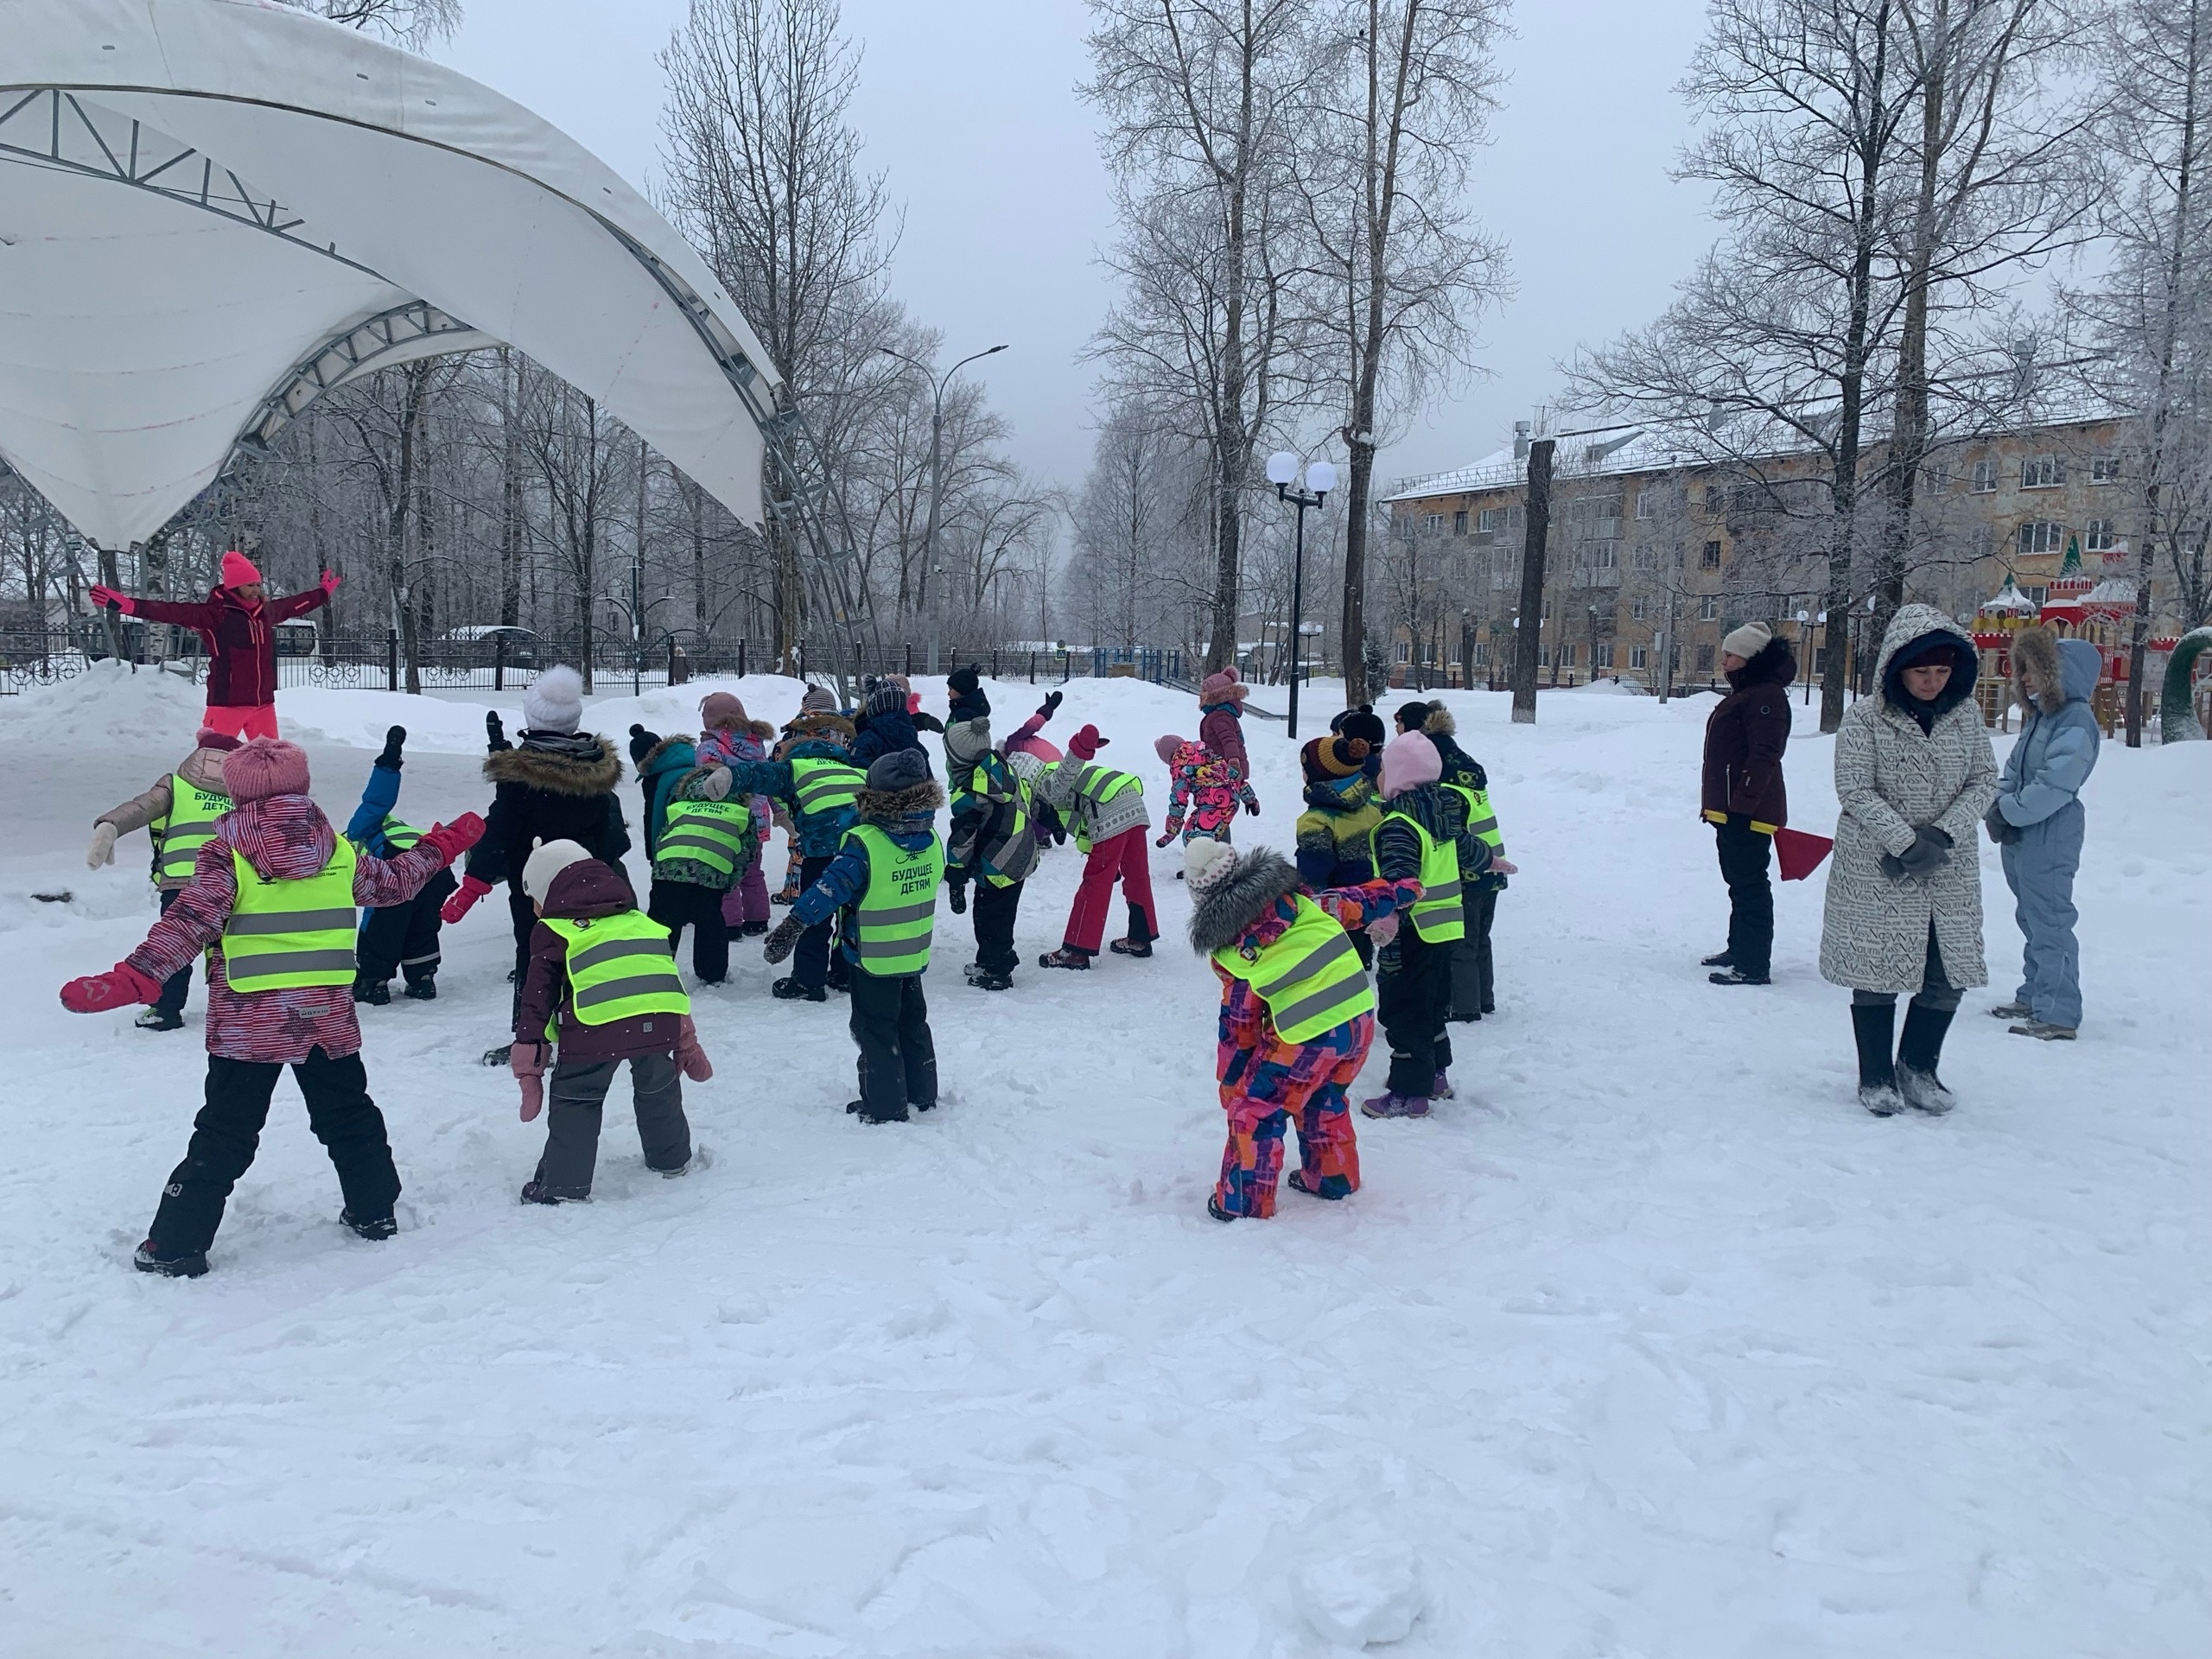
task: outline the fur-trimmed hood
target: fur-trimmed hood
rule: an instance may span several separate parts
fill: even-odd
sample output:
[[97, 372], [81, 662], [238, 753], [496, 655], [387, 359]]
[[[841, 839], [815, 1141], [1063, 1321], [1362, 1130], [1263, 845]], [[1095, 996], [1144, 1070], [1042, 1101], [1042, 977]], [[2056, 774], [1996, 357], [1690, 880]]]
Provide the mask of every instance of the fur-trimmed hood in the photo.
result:
[[1448, 709], [1437, 703], [1424, 721], [1421, 728], [1424, 733], [1433, 737], [1440, 736], [1456, 736], [1456, 719]]
[[2036, 704], [2045, 714], [2053, 714], [2070, 702], [2088, 699], [2094, 692], [2101, 667], [2101, 658], [2092, 643], [2079, 640], [2062, 641], [2049, 627], [2037, 626], [2022, 630], [2013, 637], [2012, 651], [2016, 676], [2024, 669], [2031, 676], [2037, 689]]
[[[615, 747], [605, 738], [584, 734], [565, 741], [564, 747], [550, 747], [545, 734], [526, 734], [519, 745], [488, 756], [483, 766], [484, 777], [494, 785], [512, 784], [562, 795], [588, 797], [613, 792], [622, 779], [622, 764]], [[553, 743], [563, 742], [556, 734]]]
[[809, 711], [799, 714], [784, 729], [786, 741], [794, 743], [810, 741], [833, 743], [842, 748], [849, 748], [857, 731], [854, 722], [841, 715]]
[[1795, 681], [1799, 668], [1789, 641], [1777, 635], [1739, 668], [1724, 674], [1732, 689], [1741, 690], [1765, 684], [1787, 685]]
[[856, 812], [860, 821], [873, 823], [897, 834], [930, 827], [930, 822], [946, 799], [942, 788], [933, 779], [900, 790], [887, 791], [868, 789], [860, 790], [856, 800]]
[[1203, 957], [1236, 944], [1277, 899], [1298, 889], [1301, 884], [1296, 868], [1281, 854], [1267, 848], [1255, 848], [1242, 855], [1229, 874], [1197, 898], [1187, 930], [1193, 950]]

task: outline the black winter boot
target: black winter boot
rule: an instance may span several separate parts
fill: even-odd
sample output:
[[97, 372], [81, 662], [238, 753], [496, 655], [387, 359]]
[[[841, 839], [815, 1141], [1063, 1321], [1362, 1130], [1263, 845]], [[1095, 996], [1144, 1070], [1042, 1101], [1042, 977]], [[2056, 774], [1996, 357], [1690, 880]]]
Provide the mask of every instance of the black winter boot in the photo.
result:
[[421, 979], [407, 982], [402, 995], [410, 999], [424, 1001], [436, 1000], [438, 995], [435, 976], [426, 976]]
[[388, 982], [362, 976], [357, 977], [351, 991], [353, 1001], [379, 1007], [387, 1006], [391, 1000]]
[[396, 1236], [397, 1230], [396, 1218], [391, 1215], [359, 1218], [348, 1206], [341, 1210], [340, 1224], [361, 1238], [373, 1242], [387, 1240]]
[[1853, 1002], [1851, 1010], [1859, 1057], [1859, 1099], [1863, 1107], [1877, 1116], [1894, 1116], [1905, 1103], [1897, 1090], [1892, 1049], [1895, 1019], [1895, 1004], [1865, 1005]]
[[142, 1242], [134, 1253], [133, 1265], [138, 1271], [174, 1278], [195, 1278], [205, 1274], [210, 1270], [206, 1252], [194, 1252], [174, 1257], [162, 1257], [156, 1253], [154, 1243], [150, 1238]]
[[1956, 1103], [1955, 1098], [1936, 1074], [1942, 1047], [1955, 1011], [1930, 1009], [1916, 1001], [1909, 1005], [1898, 1047], [1896, 1069], [1897, 1090], [1906, 1104], [1930, 1115], [1948, 1114]]

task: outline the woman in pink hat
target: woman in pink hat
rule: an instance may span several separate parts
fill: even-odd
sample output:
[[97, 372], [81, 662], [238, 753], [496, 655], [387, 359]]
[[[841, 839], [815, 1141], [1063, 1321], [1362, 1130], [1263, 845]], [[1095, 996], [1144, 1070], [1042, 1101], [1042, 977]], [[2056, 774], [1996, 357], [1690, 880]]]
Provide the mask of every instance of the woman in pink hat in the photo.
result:
[[89, 590], [92, 602], [145, 620], [187, 626], [203, 636], [210, 654], [205, 728], [232, 737], [275, 739], [278, 734], [274, 706], [276, 690], [275, 627], [327, 604], [341, 579], [326, 569], [317, 587], [276, 601], [266, 600], [261, 572], [245, 555], [233, 549], [222, 556], [220, 582], [202, 603], [188, 603], [133, 597], [99, 585]]

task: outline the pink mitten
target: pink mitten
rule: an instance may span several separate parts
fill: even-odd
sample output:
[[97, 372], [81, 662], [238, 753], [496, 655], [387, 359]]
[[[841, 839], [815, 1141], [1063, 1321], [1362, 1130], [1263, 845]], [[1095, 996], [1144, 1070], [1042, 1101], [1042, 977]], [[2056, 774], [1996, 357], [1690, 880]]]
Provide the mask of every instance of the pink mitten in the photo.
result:
[[519, 1085], [521, 1094], [520, 1121], [526, 1122], [534, 1121], [543, 1109], [543, 1078], [550, 1052], [549, 1044], [517, 1042], [510, 1048], [510, 1067]]
[[1377, 948], [1386, 946], [1393, 941], [1400, 927], [1400, 917], [1394, 912], [1370, 924], [1365, 930], [1370, 938]]
[[686, 1014], [681, 1018], [676, 1058], [685, 1077], [695, 1082], [702, 1083], [712, 1078], [715, 1071], [700, 1043], [692, 1018]]

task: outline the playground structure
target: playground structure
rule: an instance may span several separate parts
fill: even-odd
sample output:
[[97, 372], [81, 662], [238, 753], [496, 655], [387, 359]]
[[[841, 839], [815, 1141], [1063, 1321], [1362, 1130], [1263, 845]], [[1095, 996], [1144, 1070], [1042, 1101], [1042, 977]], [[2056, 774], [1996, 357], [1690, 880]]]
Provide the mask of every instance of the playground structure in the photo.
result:
[[[1981, 664], [1977, 693], [1986, 724], [2008, 731], [2017, 697], [2012, 677], [2011, 640], [2023, 628], [2041, 623], [2063, 638], [2082, 639], [2097, 646], [2102, 664], [2091, 709], [2101, 729], [2110, 737], [2121, 723], [2130, 667], [2129, 635], [2137, 604], [2136, 581], [2124, 570], [2127, 556], [2124, 544], [2100, 556], [2103, 571], [2094, 578], [2084, 569], [2077, 542], [2069, 542], [2060, 571], [2041, 603], [2021, 591], [2009, 571], [1999, 591], [1979, 607], [1971, 626]], [[2176, 636], [2154, 634], [2146, 643], [2146, 678], [2166, 681], [2159, 703], [2163, 725], [2177, 707], [2183, 712], [2182, 738], [2202, 737], [2205, 699], [2189, 684], [2202, 646], [2179, 655]], [[2180, 700], [2176, 703], [2172, 677], [2177, 667], [2183, 677]]]

